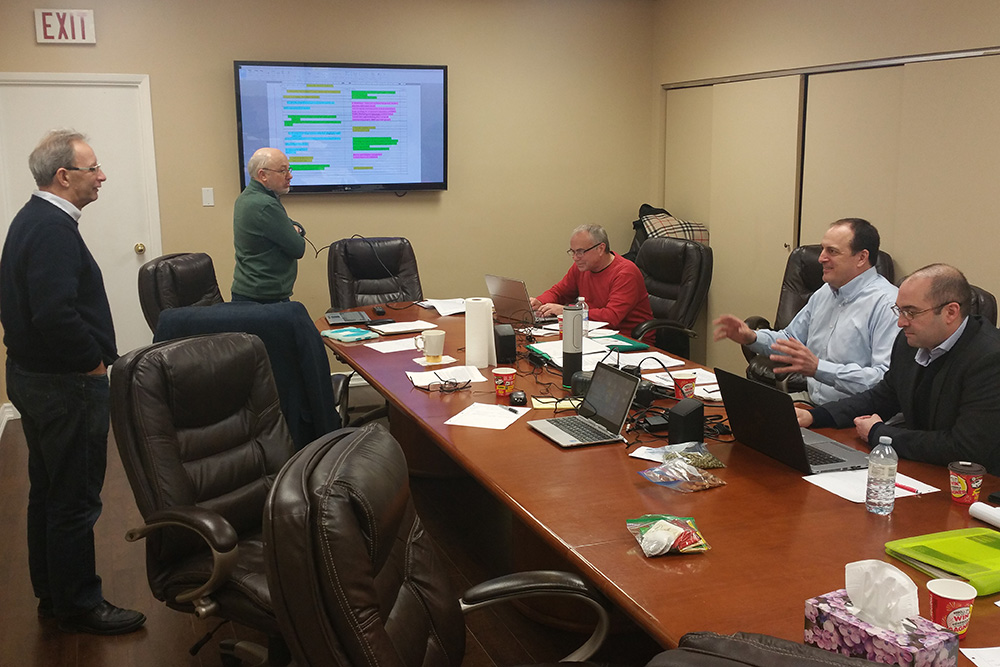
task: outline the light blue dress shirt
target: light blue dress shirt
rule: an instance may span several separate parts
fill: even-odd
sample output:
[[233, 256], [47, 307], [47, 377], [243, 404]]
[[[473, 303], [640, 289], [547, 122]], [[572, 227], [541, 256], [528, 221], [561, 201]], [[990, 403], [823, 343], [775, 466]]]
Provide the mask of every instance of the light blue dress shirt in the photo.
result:
[[816, 291], [787, 327], [781, 331], [757, 330], [757, 341], [748, 347], [759, 354], [772, 354], [771, 347], [778, 339], [795, 338], [807, 346], [819, 359], [816, 376], [807, 378], [808, 392], [811, 402], [820, 405], [867, 390], [881, 379], [888, 367], [893, 343], [898, 333], [897, 319], [892, 310], [898, 290], [872, 267], [836, 291], [826, 283]]

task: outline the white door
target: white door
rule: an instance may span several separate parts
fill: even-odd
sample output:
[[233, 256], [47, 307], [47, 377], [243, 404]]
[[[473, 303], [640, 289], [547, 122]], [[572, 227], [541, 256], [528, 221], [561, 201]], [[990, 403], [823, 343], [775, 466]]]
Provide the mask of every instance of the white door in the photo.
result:
[[[119, 353], [150, 343], [152, 335], [141, 313], [137, 289], [138, 268], [146, 261], [161, 254], [161, 244], [148, 76], [143, 75], [93, 74], [0, 73], [0, 233], [4, 239], [11, 220], [36, 187], [27, 166], [27, 156], [49, 129], [70, 128], [86, 134], [108, 178], [97, 201], [84, 208], [80, 231], [102, 270], [114, 320]], [[137, 252], [137, 244], [143, 244], [144, 253]]]

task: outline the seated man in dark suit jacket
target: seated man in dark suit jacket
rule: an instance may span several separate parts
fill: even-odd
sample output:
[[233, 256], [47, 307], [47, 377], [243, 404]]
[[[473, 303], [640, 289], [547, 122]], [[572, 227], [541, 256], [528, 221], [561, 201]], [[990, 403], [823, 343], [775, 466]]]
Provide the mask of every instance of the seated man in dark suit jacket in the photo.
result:
[[[845, 428], [853, 423], [860, 437], [874, 447], [880, 436], [891, 436], [894, 449], [903, 458], [943, 465], [960, 460], [983, 464], [991, 474], [1000, 475], [1000, 438], [997, 431], [1000, 424], [1000, 332], [980, 317], [968, 315], [972, 292], [963, 274], [953, 267], [934, 263], [915, 272], [902, 281], [894, 308], [901, 330], [893, 346], [889, 369], [881, 381], [865, 392], [810, 410], [796, 409], [800, 426]], [[903, 424], [889, 425], [882, 420], [902, 412]]]

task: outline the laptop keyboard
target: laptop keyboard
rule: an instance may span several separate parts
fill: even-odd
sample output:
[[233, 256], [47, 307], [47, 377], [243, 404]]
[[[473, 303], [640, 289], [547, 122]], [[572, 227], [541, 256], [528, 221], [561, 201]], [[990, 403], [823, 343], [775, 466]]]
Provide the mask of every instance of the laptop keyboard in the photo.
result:
[[597, 427], [589, 420], [578, 415], [554, 418], [547, 421], [582, 442], [588, 442], [602, 440], [606, 440], [615, 437], [605, 430]]
[[831, 464], [844, 462], [844, 459], [817, 448], [810, 445], [805, 446], [808, 461], [812, 466]]

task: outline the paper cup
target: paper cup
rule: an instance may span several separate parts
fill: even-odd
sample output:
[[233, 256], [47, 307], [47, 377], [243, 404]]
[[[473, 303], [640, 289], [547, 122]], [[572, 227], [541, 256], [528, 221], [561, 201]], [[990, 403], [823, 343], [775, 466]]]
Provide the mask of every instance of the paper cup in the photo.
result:
[[514, 381], [516, 374], [516, 369], [507, 367], [499, 367], [494, 369], [493, 373], [495, 382], [496, 396], [501, 397], [505, 397], [514, 391]]
[[960, 639], [965, 637], [969, 626], [974, 599], [977, 593], [975, 588], [966, 582], [950, 579], [935, 579], [928, 582], [927, 586], [930, 596], [930, 620], [956, 633]]
[[424, 352], [425, 360], [428, 364], [437, 364], [442, 362], [445, 336], [445, 331], [438, 329], [432, 329], [423, 332], [415, 338], [416, 347]]
[[693, 398], [695, 389], [696, 378], [696, 374], [692, 372], [679, 371], [671, 373], [674, 383], [674, 396], [676, 399]]
[[951, 497], [953, 501], [962, 504], [970, 505], [978, 500], [981, 486], [986, 470], [983, 465], [965, 461], [959, 461], [949, 464]]

